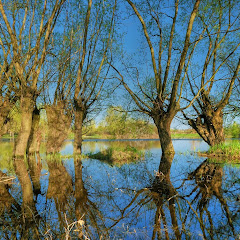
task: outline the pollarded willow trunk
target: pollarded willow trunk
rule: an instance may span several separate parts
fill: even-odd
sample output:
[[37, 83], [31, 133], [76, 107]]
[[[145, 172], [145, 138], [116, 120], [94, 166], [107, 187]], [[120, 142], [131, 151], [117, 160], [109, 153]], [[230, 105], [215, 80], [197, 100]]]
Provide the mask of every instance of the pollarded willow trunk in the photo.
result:
[[76, 154], [78, 155], [82, 153], [82, 139], [83, 131], [82, 133], [83, 122], [86, 117], [86, 111], [82, 110], [83, 109], [76, 108], [75, 112], [75, 116], [74, 133], [74, 154]]
[[58, 101], [55, 105], [47, 106], [46, 109], [48, 124], [48, 128], [47, 147], [47, 153], [55, 153], [60, 151], [62, 147], [65, 140], [67, 139], [69, 132], [72, 119], [71, 112], [66, 109], [64, 101]]
[[36, 152], [39, 152], [40, 148], [41, 138], [41, 133], [39, 128], [40, 116], [40, 110], [39, 110], [36, 105], [33, 112], [32, 120], [32, 124], [31, 131], [28, 142], [27, 153], [32, 154]]
[[212, 111], [212, 112], [201, 114], [203, 115], [199, 116], [195, 119], [189, 119], [188, 122], [191, 127], [200, 135], [203, 140], [211, 146], [213, 146], [224, 142], [225, 140], [224, 136], [223, 121], [223, 115], [222, 111], [216, 112]]
[[14, 156], [17, 157], [25, 156], [27, 149], [28, 142], [31, 131], [32, 123], [32, 117], [36, 99], [35, 94], [30, 91], [32, 90], [26, 90], [23, 94], [20, 99], [21, 107], [21, 128], [16, 141], [14, 149]]

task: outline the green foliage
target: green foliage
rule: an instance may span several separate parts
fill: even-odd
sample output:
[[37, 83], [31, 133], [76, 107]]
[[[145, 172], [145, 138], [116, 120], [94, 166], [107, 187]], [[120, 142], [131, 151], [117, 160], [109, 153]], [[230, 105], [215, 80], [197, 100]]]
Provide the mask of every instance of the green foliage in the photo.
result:
[[240, 136], [240, 125], [238, 123], [234, 122], [233, 124], [226, 128], [226, 134], [231, 136], [233, 138], [239, 138]]
[[145, 136], [150, 136], [156, 134], [157, 134], [157, 130], [155, 126], [147, 121], [141, 119], [137, 119], [132, 117], [125, 111], [124, 111], [122, 107], [118, 106], [119, 107], [111, 107], [107, 110], [107, 114], [104, 120], [104, 124], [100, 124], [99, 134], [101, 135], [101, 132], [108, 135], [112, 136], [114, 138], [137, 138]]
[[83, 134], [86, 136], [95, 136], [97, 133], [97, 128], [96, 124], [94, 120], [91, 120], [90, 122], [83, 126]]
[[114, 136], [115, 137], [126, 134], [125, 133], [126, 125], [125, 125], [127, 117], [127, 113], [125, 112], [124, 111], [122, 107], [111, 107], [107, 110], [107, 114], [105, 118], [106, 126], [107, 133]]

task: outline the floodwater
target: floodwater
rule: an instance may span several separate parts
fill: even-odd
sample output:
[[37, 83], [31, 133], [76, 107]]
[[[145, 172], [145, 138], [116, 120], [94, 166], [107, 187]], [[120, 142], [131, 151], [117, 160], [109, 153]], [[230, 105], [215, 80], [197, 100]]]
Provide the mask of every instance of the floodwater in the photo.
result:
[[133, 161], [127, 160], [114, 162], [85, 158], [81, 159], [72, 159], [73, 147], [72, 142], [66, 142], [59, 156], [51, 157], [41, 153], [23, 160], [11, 160], [12, 142], [0, 142], [0, 239], [239, 239], [240, 227], [240, 169], [238, 164], [224, 164], [200, 157], [193, 152], [207, 150], [208, 146], [200, 140], [174, 140], [175, 154], [169, 175], [164, 175], [159, 167], [161, 152], [159, 141], [142, 141], [84, 141], [83, 146], [83, 152], [86, 156], [89, 152], [94, 153], [104, 149], [131, 146], [143, 151], [145, 156], [143, 159]]

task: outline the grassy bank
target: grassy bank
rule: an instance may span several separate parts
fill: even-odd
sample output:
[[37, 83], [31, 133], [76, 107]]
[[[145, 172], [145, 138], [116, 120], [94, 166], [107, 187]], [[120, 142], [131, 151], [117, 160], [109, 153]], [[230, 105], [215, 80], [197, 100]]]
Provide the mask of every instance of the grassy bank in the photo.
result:
[[204, 156], [212, 158], [225, 158], [229, 160], [230, 159], [240, 159], [240, 142], [238, 141], [230, 141], [232, 142], [227, 142], [211, 147], [210, 148], [207, 152], [203, 153], [199, 153], [200, 156]]
[[200, 139], [200, 136], [196, 133], [172, 133], [172, 139]]

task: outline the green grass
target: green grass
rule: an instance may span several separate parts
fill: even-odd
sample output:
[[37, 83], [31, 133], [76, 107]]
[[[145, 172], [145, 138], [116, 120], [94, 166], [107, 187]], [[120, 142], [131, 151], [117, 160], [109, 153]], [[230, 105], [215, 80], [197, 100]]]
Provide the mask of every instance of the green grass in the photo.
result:
[[221, 143], [223, 144], [216, 145], [212, 147], [208, 150], [208, 153], [213, 154], [222, 154], [232, 156], [240, 156], [240, 142], [238, 141], [230, 141], [232, 142]]
[[196, 133], [172, 133], [171, 135], [174, 140], [174, 138], [181, 139], [189, 139], [187, 138], [191, 139], [195, 139], [195, 138], [199, 139], [201, 137]]

